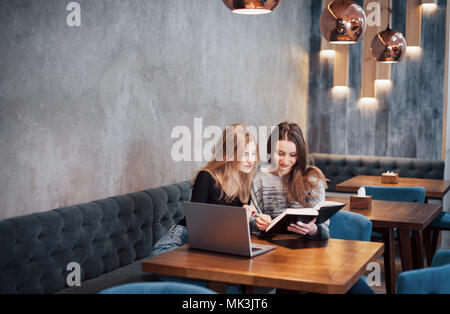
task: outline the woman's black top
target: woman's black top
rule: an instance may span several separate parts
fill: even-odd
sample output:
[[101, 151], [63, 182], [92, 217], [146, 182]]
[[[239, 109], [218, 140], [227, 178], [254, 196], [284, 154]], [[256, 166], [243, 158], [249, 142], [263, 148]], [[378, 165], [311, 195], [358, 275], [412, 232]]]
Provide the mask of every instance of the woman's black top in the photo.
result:
[[[191, 201], [194, 202], [206, 203], [213, 204], [241, 207], [244, 205], [240, 200], [238, 196], [230, 202], [225, 202], [225, 193], [221, 198], [222, 189], [220, 183], [216, 188], [216, 182], [212, 176], [209, 172], [203, 170], [199, 172], [194, 183], [192, 193]], [[177, 224], [181, 225], [186, 226], [186, 219], [184, 218]]]

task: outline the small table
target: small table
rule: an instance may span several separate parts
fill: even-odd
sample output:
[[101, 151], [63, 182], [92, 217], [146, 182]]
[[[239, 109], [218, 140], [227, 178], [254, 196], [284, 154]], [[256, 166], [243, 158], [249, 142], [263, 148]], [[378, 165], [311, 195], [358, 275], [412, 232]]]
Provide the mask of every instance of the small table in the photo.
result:
[[[394, 240], [394, 229], [397, 229], [401, 259], [403, 271], [420, 268], [424, 267], [424, 257], [422, 249], [422, 232], [442, 211], [442, 204], [416, 203], [372, 200], [372, 204], [371, 209], [361, 210], [350, 210], [368, 218], [372, 221], [373, 229], [383, 235], [383, 241], [385, 245], [384, 259], [385, 263], [386, 287], [387, 293], [395, 293], [395, 263]], [[327, 197], [327, 200], [347, 203], [343, 210], [349, 210], [350, 198]], [[409, 238], [411, 232], [413, 237]]]
[[292, 235], [279, 235], [274, 238], [263, 240], [252, 236], [252, 242], [257, 243], [274, 245], [276, 249], [261, 255], [251, 258], [191, 249], [188, 244], [147, 260], [143, 262], [143, 271], [166, 275], [205, 280], [211, 283], [207, 286], [224, 293], [227, 284], [234, 284], [285, 289], [299, 291], [318, 293], [346, 293], [366, 271], [367, 264], [377, 259], [383, 252], [384, 245], [381, 243], [330, 239], [326, 241], [314, 241]]
[[379, 186], [402, 187], [411, 187], [413, 186], [424, 187], [426, 191], [426, 198], [443, 199], [444, 195], [450, 190], [450, 181], [446, 180], [427, 179], [417, 178], [398, 177], [398, 184], [381, 184], [381, 176], [370, 176], [360, 175], [340, 183], [336, 185], [336, 190], [341, 192], [345, 192], [356, 193], [358, 189], [362, 186]]

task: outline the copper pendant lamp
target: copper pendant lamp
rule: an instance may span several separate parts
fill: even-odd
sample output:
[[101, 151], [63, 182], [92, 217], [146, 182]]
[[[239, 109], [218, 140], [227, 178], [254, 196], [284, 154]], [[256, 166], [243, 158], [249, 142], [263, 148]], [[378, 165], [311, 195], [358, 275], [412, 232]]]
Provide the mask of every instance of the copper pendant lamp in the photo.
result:
[[362, 7], [350, 0], [332, 0], [324, 9], [320, 18], [320, 28], [322, 36], [331, 43], [336, 44], [352, 44], [357, 42], [362, 39], [366, 31], [367, 26], [366, 21], [366, 15]]
[[237, 14], [256, 15], [271, 13], [274, 9], [278, 7], [282, 0], [223, 0], [223, 2], [232, 12]]
[[400, 61], [405, 57], [407, 48], [407, 43], [402, 33], [392, 30], [388, 25], [387, 29], [377, 34], [373, 40], [371, 46], [371, 52], [372, 56], [376, 61], [384, 63], [396, 63]]

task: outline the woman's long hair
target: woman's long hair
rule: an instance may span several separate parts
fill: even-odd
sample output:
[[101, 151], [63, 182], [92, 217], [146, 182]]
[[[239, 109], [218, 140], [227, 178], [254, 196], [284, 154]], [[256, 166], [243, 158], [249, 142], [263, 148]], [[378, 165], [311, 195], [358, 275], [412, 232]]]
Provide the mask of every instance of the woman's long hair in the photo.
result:
[[[272, 147], [272, 140], [275, 147], [277, 141], [281, 140], [290, 141], [294, 143], [297, 149], [297, 160], [290, 173], [282, 177], [282, 179], [287, 191], [287, 198], [288, 202], [292, 202], [294, 200], [298, 201], [301, 205], [309, 207], [312, 204], [306, 200], [310, 197], [309, 193], [317, 187], [319, 180], [323, 180], [326, 188], [326, 179], [321, 170], [314, 166], [308, 166], [307, 161], [308, 155], [306, 143], [301, 129], [297, 124], [293, 123], [283, 122], [278, 125], [270, 135], [267, 145], [267, 152], [273, 156]], [[316, 180], [311, 180], [311, 178], [316, 178]], [[278, 134], [278, 138], [274, 138]]]
[[[215, 183], [216, 188], [221, 187], [221, 198], [225, 195], [225, 201], [229, 203], [237, 197], [245, 205], [250, 199], [250, 189], [253, 178], [260, 159], [258, 144], [255, 138], [250, 132], [244, 124], [234, 124], [225, 128], [221, 137], [216, 144], [213, 151], [213, 156], [212, 160], [208, 162], [206, 166], [197, 172], [193, 180], [194, 183], [197, 176], [200, 171], [207, 171], [215, 179]], [[250, 173], [244, 173], [239, 170], [239, 161], [243, 161], [242, 157], [244, 153], [246, 145], [254, 141], [257, 151], [257, 159]]]

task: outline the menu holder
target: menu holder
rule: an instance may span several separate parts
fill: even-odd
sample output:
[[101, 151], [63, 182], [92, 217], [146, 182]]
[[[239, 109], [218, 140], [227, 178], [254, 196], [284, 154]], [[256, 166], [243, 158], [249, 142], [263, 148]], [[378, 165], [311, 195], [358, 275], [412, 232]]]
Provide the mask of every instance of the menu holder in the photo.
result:
[[398, 173], [383, 173], [381, 176], [381, 183], [384, 184], [398, 184]]
[[371, 208], [372, 196], [363, 196], [354, 195], [350, 196], [350, 210], [360, 210], [369, 209]]

